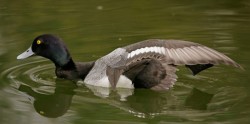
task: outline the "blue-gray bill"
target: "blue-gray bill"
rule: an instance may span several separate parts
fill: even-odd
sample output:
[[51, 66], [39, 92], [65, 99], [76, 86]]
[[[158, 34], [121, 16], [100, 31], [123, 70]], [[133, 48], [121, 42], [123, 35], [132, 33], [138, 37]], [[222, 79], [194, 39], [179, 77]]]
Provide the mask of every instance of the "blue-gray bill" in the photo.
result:
[[34, 55], [34, 53], [31, 48], [30, 46], [26, 51], [21, 54], [17, 56], [17, 59], [24, 59], [29, 57], [33, 55]]

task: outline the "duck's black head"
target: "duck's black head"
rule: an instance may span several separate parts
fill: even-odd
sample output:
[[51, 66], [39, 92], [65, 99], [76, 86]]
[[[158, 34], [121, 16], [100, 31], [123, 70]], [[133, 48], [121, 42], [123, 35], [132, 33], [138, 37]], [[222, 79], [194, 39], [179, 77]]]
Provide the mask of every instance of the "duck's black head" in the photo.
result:
[[64, 66], [71, 61], [72, 61], [71, 57], [65, 45], [62, 40], [58, 37], [50, 34], [44, 34], [35, 38], [30, 48], [23, 53], [18, 56], [17, 55], [17, 59], [24, 59], [29, 57], [33, 55], [38, 55], [49, 59], [54, 62], [56, 66]]

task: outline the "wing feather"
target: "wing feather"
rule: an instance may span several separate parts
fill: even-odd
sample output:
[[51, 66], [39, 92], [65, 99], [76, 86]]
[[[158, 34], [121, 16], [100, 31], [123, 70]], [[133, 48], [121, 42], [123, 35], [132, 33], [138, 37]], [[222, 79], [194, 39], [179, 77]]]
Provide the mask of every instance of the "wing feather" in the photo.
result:
[[150, 39], [152, 40], [148, 40], [137, 43], [124, 47], [129, 54], [128, 56], [130, 59], [129, 63], [131, 63], [131, 61], [135, 61], [139, 59], [146, 58], [158, 59], [158, 58], [162, 59], [164, 58], [166, 62], [166, 63], [176, 65], [186, 65], [207, 64], [222, 64], [231, 65], [236, 67], [240, 67], [240, 65], [222, 53], [219, 52], [215, 50], [200, 44], [187, 41], [175, 40], [168, 40]]

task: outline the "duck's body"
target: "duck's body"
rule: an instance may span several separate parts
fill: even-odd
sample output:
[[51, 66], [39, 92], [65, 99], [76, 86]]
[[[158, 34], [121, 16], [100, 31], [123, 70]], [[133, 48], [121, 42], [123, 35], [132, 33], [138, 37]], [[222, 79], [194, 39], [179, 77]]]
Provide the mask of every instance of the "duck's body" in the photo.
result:
[[225, 55], [205, 46], [195, 43], [186, 41], [153, 39], [140, 42], [116, 49], [107, 55], [93, 62], [79, 63], [75, 63], [72, 59], [66, 47], [58, 37], [46, 34], [38, 37], [34, 40], [32, 46], [25, 52], [17, 57], [18, 59], [22, 59], [32, 55], [34, 53], [49, 59], [54, 62], [56, 69], [56, 74], [58, 78], [75, 79], [82, 79], [86, 84], [105, 87], [140, 88], [147, 88], [155, 90], [165, 90], [172, 87], [177, 77], [175, 73], [177, 65], [185, 65], [192, 70], [194, 75], [207, 68], [221, 63], [223, 64], [232, 65], [239, 68], [241, 66]]

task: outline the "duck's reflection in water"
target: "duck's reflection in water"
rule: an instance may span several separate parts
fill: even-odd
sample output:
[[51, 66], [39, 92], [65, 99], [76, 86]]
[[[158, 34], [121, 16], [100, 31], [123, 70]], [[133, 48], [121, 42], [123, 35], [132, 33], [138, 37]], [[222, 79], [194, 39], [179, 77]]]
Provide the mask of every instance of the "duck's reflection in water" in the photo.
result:
[[[165, 114], [169, 114], [169, 111], [188, 111], [191, 109], [196, 110], [207, 110], [207, 106], [210, 102], [214, 95], [200, 90], [196, 88], [192, 88], [189, 92], [189, 93], [182, 95], [183, 96], [176, 95], [176, 91], [171, 90], [167, 92], [159, 92], [146, 89], [138, 89], [134, 90], [128, 89], [117, 89], [114, 91], [108, 88], [104, 88], [91, 86], [86, 86], [94, 92], [94, 94], [98, 96], [107, 98], [106, 101], [107, 104], [114, 106], [130, 113], [138, 117], [144, 118], [148, 118], [154, 117], [157, 115]], [[119, 99], [114, 99], [118, 97], [113, 96], [119, 96]]]
[[61, 80], [59, 81], [57, 80], [55, 91], [53, 94], [47, 95], [49, 94], [44, 94], [37, 92], [30, 87], [26, 85], [19, 85], [21, 86], [17, 89], [20, 91], [25, 92], [29, 95], [34, 98], [33, 106], [37, 112], [38, 113], [43, 116], [51, 118], [56, 118], [61, 116], [65, 114], [69, 108], [70, 108], [73, 95], [75, 94], [74, 89], [78, 87], [73, 83], [65, 82]]
[[208, 102], [209, 104], [212, 99], [214, 95], [209, 93], [204, 92], [196, 88], [193, 88], [191, 92], [188, 96], [185, 101], [185, 106], [186, 106], [193, 109], [202, 110], [206, 110], [207, 108]]
[[85, 86], [89, 88], [94, 94], [95, 95], [100, 97], [105, 98], [116, 96], [118, 96], [121, 102], [122, 101], [126, 101], [126, 98], [129, 96], [133, 95], [134, 91], [134, 89], [122, 88], [118, 88], [114, 90], [110, 88], [102, 87], [95, 86], [89, 85], [86, 84]]
[[177, 98], [170, 92], [158, 92], [150, 90], [146, 90], [140, 89], [141, 90], [136, 90], [136, 92], [131, 96], [127, 97], [127, 101], [124, 102], [129, 109], [128, 111], [138, 117], [144, 118], [153, 117], [159, 114], [164, 113], [162, 112], [168, 109], [175, 108], [178, 103]]
[[[175, 95], [174, 91], [164, 92], [158, 92], [146, 89], [138, 89], [134, 90], [128, 89], [118, 89], [114, 90], [107, 88], [97, 87], [91, 86], [87, 86], [94, 94], [95, 96], [88, 94], [92, 92], [84, 92], [84, 94], [81, 94], [81, 97], [92, 97], [89, 99], [96, 99], [91, 102], [105, 103], [120, 109], [128, 112], [138, 117], [144, 118], [153, 117], [164, 114], [170, 114], [165, 111], [178, 111], [187, 108], [198, 110], [206, 110], [208, 104], [213, 97], [213, 95], [199, 90], [195, 88], [188, 94], [185, 95], [188, 97], [185, 97], [184, 102], [179, 97]], [[49, 95], [40, 93], [34, 90], [30, 87], [26, 85], [20, 85], [19, 90], [26, 93], [34, 98], [33, 106], [38, 113], [43, 116], [51, 118], [56, 118], [61, 116], [65, 114], [70, 107], [71, 106], [72, 98], [76, 91], [74, 91], [77, 87], [82, 88], [73, 83], [67, 81], [57, 80], [56, 85], [55, 92]], [[88, 98], [88, 101], [83, 101], [81, 102], [91, 103]], [[102, 99], [97, 98], [101, 97]], [[84, 98], [81, 99], [84, 100]]]

